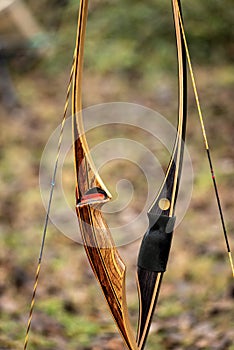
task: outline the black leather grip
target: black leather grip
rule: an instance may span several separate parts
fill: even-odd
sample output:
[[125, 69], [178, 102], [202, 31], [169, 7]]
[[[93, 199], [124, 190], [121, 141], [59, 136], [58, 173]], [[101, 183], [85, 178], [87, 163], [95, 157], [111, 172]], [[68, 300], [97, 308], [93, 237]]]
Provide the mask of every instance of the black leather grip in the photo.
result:
[[138, 260], [138, 267], [145, 269], [149, 271], [160, 272], [165, 272], [171, 245], [174, 227], [176, 217], [170, 217], [163, 215], [155, 215], [148, 213], [149, 221], [149, 227], [142, 241], [139, 253]]

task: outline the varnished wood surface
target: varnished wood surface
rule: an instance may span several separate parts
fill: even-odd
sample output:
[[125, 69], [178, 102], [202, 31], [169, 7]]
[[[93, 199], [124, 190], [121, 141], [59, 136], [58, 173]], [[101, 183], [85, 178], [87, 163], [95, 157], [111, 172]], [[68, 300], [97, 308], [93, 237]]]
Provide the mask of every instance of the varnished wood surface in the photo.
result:
[[159, 273], [152, 271], [148, 271], [138, 267], [137, 276], [137, 281], [139, 300], [140, 317], [138, 325], [137, 338], [137, 344], [139, 349], [143, 349], [148, 335], [152, 319], [154, 313], [158, 298], [161, 284], [163, 276], [163, 273]]
[[[179, 188], [184, 150], [184, 145], [186, 130], [187, 108], [187, 85], [186, 62], [186, 52], [181, 29], [178, 10], [178, 6], [180, 7], [180, 0], [172, 0], [172, 4], [175, 28], [178, 63], [179, 90], [178, 109], [178, 119], [177, 134], [172, 154], [167, 170], [165, 178], [157, 195], [149, 211], [150, 214], [164, 215], [170, 217], [174, 216], [177, 197]], [[137, 279], [140, 306], [139, 309], [139, 316], [137, 342], [139, 350], [144, 348], [158, 297], [160, 289], [163, 274], [157, 271], [151, 272], [138, 268]], [[166, 200], [169, 204], [165, 210], [160, 207], [160, 200]]]
[[[76, 177], [76, 207], [77, 215], [85, 249], [91, 266], [96, 277], [99, 282], [108, 305], [128, 349], [133, 350], [137, 349], [135, 338], [131, 329], [126, 302], [125, 277], [126, 273], [126, 268], [116, 248], [112, 239], [111, 234], [100, 211], [103, 204], [111, 198], [111, 196], [97, 172], [89, 153], [89, 150], [84, 131], [82, 116], [82, 77], [85, 35], [88, 12], [88, 0], [81, 0], [78, 19], [76, 46], [74, 54], [74, 67], [72, 97], [73, 131], [74, 143], [74, 157]], [[96, 193], [102, 193], [99, 197]]]
[[131, 328], [127, 307], [126, 298], [126, 290], [125, 286], [126, 268], [115, 246], [108, 228], [102, 216], [100, 209], [100, 205], [91, 205], [87, 204], [82, 206], [77, 205], [77, 213], [85, 249], [95, 276], [99, 282], [106, 300], [109, 306], [110, 310], [128, 348], [129, 349], [136, 350], [137, 348], [135, 337]]

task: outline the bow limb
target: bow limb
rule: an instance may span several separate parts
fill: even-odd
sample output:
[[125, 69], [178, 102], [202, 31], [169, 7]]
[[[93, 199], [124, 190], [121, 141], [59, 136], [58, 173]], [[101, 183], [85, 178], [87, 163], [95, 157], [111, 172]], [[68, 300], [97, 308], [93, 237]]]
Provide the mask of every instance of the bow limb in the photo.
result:
[[174, 19], [177, 51], [178, 63], [179, 91], [179, 101], [177, 134], [170, 161], [167, 170], [164, 181], [151, 207], [148, 212], [149, 226], [141, 244], [138, 260], [137, 282], [139, 298], [139, 315], [137, 339], [138, 348], [142, 350], [145, 344], [158, 298], [161, 284], [164, 272], [165, 272], [171, 244], [175, 221], [174, 215], [180, 180], [182, 166], [186, 128], [187, 110], [187, 92], [186, 61], [186, 54], [182, 34], [178, 12], [178, 4], [180, 7], [180, 1], [172, 0], [173, 15]]
[[125, 278], [126, 272], [126, 267], [117, 250], [114, 243], [110, 232], [101, 212], [101, 208], [104, 203], [110, 200], [111, 196], [98, 174], [89, 153], [90, 153], [85, 136], [84, 131], [82, 117], [82, 97], [81, 90], [84, 47], [84, 43], [88, 9], [88, 0], [81, 0], [78, 18], [78, 27], [75, 54], [72, 99], [73, 130], [74, 144], [74, 153], [76, 180], [76, 210], [83, 242], [90, 264], [103, 292], [108, 305], [121, 334], [129, 350], [137, 350], [136, 342], [130, 324], [126, 300]]

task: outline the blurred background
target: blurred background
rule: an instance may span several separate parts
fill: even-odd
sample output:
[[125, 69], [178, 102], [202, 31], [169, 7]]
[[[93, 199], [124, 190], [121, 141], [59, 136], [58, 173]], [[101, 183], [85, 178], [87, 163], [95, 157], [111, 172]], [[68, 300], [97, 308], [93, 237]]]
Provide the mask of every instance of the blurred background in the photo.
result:
[[[31, 298], [45, 212], [41, 199], [38, 181], [40, 161], [44, 147], [51, 133], [61, 121], [75, 40], [79, 0], [0, 0], [0, 116], [1, 120], [0, 143], [0, 187], [1, 191], [0, 212], [1, 219], [0, 230], [0, 349], [22, 349]], [[192, 160], [194, 179], [191, 202], [184, 219], [177, 228], [155, 318], [154, 319], [146, 349], [234, 349], [234, 325], [233, 310], [234, 288], [210, 176], [192, 88], [189, 80], [187, 145]], [[85, 107], [100, 103], [116, 101], [136, 103], [153, 109], [164, 115], [175, 127], [177, 120], [177, 69], [175, 39], [170, 1], [92, 0], [90, 4], [85, 52], [83, 103]], [[124, 349], [122, 343], [88, 263], [82, 246], [61, 234], [54, 226], [50, 224], [47, 239], [30, 338], [29, 349], [60, 349], [75, 350]], [[184, 20], [216, 173], [231, 246], [234, 247], [233, 231], [234, 165], [233, 137], [234, 81], [234, 9], [232, 0], [187, 1], [183, 1]], [[141, 212], [148, 184], [135, 168], [120, 160], [103, 171], [103, 179], [116, 199], [116, 184], [119, 179], [127, 178], [137, 192], [137, 199], [129, 203], [131, 214]], [[140, 240], [119, 248], [128, 268], [127, 294], [132, 325], [137, 326], [138, 305], [135, 281], [136, 260]], [[71, 153], [63, 181], [72, 208], [74, 204], [74, 176]], [[144, 142], [154, 153], [158, 151], [151, 139], [140, 133], [136, 140]], [[113, 130], [106, 135], [97, 134], [89, 140], [91, 145], [97, 144], [105, 137], [116, 137]], [[170, 155], [164, 150], [157, 156], [165, 170]], [[136, 135], [133, 129], [118, 130], [119, 135], [134, 139]]]

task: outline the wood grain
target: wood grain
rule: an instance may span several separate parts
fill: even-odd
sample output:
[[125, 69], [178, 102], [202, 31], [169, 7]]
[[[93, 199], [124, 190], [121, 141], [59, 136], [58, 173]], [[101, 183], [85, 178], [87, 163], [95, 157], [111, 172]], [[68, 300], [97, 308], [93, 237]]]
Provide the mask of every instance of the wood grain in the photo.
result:
[[137, 348], [135, 337], [131, 327], [127, 308], [125, 283], [126, 271], [126, 267], [119, 254], [115, 246], [108, 228], [100, 210], [102, 204], [87, 204], [83, 205], [77, 205], [76, 209], [85, 249], [91, 266], [96, 277], [100, 285], [108, 305], [115, 321], [126, 344], [129, 349], [136, 350]]

